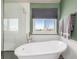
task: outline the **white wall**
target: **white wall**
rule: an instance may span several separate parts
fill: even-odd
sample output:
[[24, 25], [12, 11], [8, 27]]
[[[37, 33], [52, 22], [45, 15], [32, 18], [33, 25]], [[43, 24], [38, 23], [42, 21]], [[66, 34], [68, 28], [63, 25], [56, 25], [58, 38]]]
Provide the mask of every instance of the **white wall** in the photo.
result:
[[[11, 51], [9, 50], [13, 50], [17, 47], [27, 42], [26, 36], [27, 32], [28, 34], [30, 30], [30, 4], [28, 3], [5, 3], [4, 6], [4, 18], [8, 18], [6, 19], [11, 18], [18, 18], [19, 20], [19, 25], [18, 23], [19, 27], [19, 28], [18, 32], [6, 31], [4, 33], [4, 48], [5, 52], [7, 50]], [[32, 35], [32, 41], [34, 42], [47, 41], [52, 40], [59, 39], [59, 36], [57, 35]]]
[[[8, 18], [6, 19], [11, 18], [18, 18], [19, 22], [18, 20], [18, 29], [19, 27], [18, 32], [6, 31], [4, 33], [4, 50], [13, 50], [20, 45], [24, 44], [24, 42], [25, 44], [27, 40], [26, 39], [26, 33], [30, 32], [29, 31], [30, 26], [29, 28], [30, 24], [29, 26], [30, 22], [29, 24], [30, 20], [30, 16], [28, 15], [30, 15], [29, 11], [31, 10], [29, 9], [30, 7], [29, 8], [30, 4], [28, 3], [4, 3], [4, 18]], [[25, 8], [25, 6], [26, 6], [26, 7]]]
[[23, 12], [26, 16], [26, 33], [30, 32], [30, 3], [19, 3], [19, 5], [23, 8]]
[[58, 35], [32, 35], [32, 42], [39, 42], [48, 41], [55, 40], [59, 40], [60, 39]]

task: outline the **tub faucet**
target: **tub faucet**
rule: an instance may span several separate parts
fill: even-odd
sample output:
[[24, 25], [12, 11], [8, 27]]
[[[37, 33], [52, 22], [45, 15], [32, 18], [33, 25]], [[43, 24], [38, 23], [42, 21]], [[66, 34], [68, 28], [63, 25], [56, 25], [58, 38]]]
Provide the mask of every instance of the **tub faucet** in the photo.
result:
[[27, 43], [31, 43], [32, 39], [32, 35], [27, 34], [26, 36], [27, 40]]
[[32, 41], [32, 37], [30, 35], [28, 39], [27, 38], [27, 43], [31, 43]]

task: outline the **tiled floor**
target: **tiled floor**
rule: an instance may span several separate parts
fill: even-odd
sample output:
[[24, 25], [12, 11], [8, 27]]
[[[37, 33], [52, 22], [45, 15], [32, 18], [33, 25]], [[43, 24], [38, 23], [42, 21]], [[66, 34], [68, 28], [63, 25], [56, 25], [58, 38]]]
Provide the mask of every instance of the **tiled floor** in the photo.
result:
[[12, 51], [4, 51], [6, 52], [2, 52], [1, 55], [1, 59], [18, 59], [14, 54], [14, 52]]
[[[12, 51], [4, 51], [6, 52], [1, 52], [1, 59], [18, 59], [14, 54], [14, 52]], [[65, 59], [61, 56], [63, 55], [60, 55], [59, 59]]]

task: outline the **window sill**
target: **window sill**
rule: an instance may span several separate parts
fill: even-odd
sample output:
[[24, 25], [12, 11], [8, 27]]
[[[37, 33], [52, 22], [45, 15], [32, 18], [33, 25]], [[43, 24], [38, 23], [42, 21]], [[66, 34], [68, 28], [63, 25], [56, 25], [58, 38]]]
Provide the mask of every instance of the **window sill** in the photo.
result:
[[35, 31], [31, 34], [39, 34], [50, 35], [57, 35], [57, 32], [49, 31]]

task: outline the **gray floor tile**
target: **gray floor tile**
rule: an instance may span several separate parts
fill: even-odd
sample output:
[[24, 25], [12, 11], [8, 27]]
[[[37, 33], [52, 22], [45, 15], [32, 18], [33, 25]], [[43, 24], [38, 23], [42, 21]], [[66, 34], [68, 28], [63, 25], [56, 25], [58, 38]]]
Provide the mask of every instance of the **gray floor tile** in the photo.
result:
[[4, 51], [6, 52], [2, 52], [1, 55], [1, 59], [18, 59], [14, 54], [14, 52], [12, 51]]

